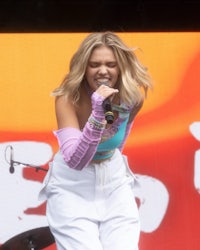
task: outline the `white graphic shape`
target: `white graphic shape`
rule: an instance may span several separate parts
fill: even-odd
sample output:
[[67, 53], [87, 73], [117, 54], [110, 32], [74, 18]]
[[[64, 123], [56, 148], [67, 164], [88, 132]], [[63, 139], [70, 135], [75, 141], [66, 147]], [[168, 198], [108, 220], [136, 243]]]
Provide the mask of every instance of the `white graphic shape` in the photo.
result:
[[[196, 190], [200, 193], [200, 150], [197, 150], [194, 155], [194, 185]], [[191, 133], [194, 137], [196, 139], [199, 141], [200, 141], [200, 122], [193, 122], [189, 127]]]
[[149, 176], [142, 175], [136, 174], [137, 182], [138, 180], [138, 185], [136, 185], [135, 191], [135, 195], [140, 201], [139, 211], [141, 223], [141, 231], [142, 231], [146, 233], [150, 233], [156, 230], [160, 225], [166, 213], [169, 201], [169, 195], [167, 190], [164, 184], [160, 181], [156, 179]]
[[[46, 216], [34, 215], [29, 214], [25, 214], [24, 211], [29, 208], [37, 207], [43, 203], [38, 200], [38, 195], [42, 185], [40, 182], [28, 180], [23, 177], [23, 170], [26, 166], [18, 164], [17, 166], [14, 166], [14, 172], [12, 175], [9, 171], [9, 152], [5, 152], [11, 145], [13, 149], [13, 160], [20, 162], [26, 163], [32, 165], [40, 166], [44, 165], [49, 162], [52, 156], [52, 148], [48, 144], [39, 142], [27, 141], [20, 141], [16, 142], [12, 142], [0, 143], [0, 244], [1, 244], [22, 232], [32, 229], [48, 225], [47, 223]], [[8, 156], [8, 161], [6, 160]]]

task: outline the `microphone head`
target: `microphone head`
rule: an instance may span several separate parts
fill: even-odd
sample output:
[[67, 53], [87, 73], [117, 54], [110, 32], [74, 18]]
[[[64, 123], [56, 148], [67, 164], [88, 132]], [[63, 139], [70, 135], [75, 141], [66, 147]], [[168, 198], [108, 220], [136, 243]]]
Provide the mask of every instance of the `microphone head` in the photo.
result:
[[12, 175], [13, 174], [15, 170], [13, 166], [11, 167], [10, 167], [9, 171]]

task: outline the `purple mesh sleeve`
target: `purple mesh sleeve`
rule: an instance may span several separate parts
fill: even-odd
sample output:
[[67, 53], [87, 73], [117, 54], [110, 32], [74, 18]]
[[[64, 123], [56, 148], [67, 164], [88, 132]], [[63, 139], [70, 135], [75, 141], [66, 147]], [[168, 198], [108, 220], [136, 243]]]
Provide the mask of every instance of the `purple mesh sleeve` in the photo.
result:
[[80, 170], [84, 168], [90, 162], [94, 155], [97, 147], [101, 139], [102, 134], [106, 124], [105, 119], [104, 113], [102, 105], [103, 101], [103, 97], [102, 97], [94, 92], [91, 97], [92, 103], [92, 113], [84, 127], [82, 132], [78, 129], [69, 127], [63, 128], [53, 132], [57, 138], [60, 150], [63, 155], [65, 161], [69, 167], [75, 169]]

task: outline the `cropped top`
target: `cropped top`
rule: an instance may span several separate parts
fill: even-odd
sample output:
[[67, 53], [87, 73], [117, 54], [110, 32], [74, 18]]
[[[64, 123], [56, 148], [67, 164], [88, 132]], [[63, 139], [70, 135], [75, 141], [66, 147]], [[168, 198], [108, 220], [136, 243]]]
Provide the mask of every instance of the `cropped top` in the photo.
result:
[[110, 127], [106, 129], [107, 128], [104, 129], [101, 141], [98, 146], [95, 154], [92, 160], [100, 160], [110, 158], [114, 152], [115, 149], [118, 148], [123, 141], [125, 136], [127, 124], [129, 120], [130, 112], [130, 107], [122, 104], [120, 105], [113, 105], [112, 109], [119, 112], [118, 118], [115, 121]]

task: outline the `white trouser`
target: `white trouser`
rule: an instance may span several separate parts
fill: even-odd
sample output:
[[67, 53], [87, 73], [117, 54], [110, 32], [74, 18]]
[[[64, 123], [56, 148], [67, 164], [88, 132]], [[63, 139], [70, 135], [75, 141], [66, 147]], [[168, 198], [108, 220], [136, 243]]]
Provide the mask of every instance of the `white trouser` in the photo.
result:
[[99, 163], [92, 163], [80, 171], [69, 168], [63, 160], [61, 153], [56, 154], [44, 182], [44, 186], [41, 194], [45, 195], [47, 199], [47, 217], [50, 228], [54, 236], [58, 250], [137, 250], [140, 231], [140, 227], [138, 210], [133, 193], [134, 177], [127, 164], [126, 159], [117, 149], [112, 158]]

